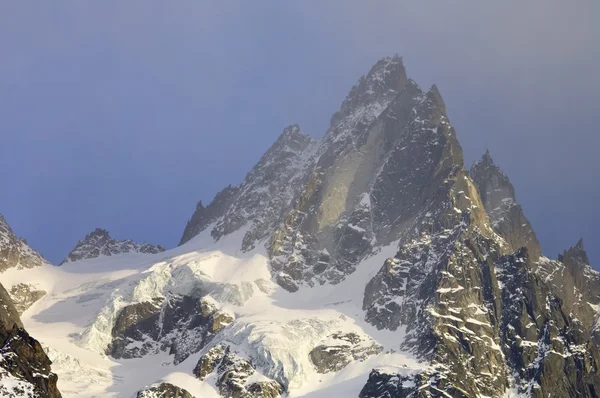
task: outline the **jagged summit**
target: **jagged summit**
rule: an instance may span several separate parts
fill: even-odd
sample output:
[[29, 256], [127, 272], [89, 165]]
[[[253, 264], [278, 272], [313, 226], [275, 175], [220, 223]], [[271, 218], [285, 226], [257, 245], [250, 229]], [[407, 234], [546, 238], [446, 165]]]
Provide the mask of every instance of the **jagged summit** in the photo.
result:
[[16, 236], [11, 228], [2, 214], [0, 214], [0, 272], [14, 267], [21, 268], [30, 268], [49, 263], [40, 254], [29, 246], [25, 240]]
[[216, 195], [209, 205], [204, 207], [200, 202], [185, 228], [180, 244], [187, 242], [201, 231], [212, 225], [211, 235], [218, 239], [246, 225], [251, 225], [244, 242], [244, 250], [254, 247], [256, 241], [264, 238], [274, 227], [285, 208], [290, 205], [311, 165], [320, 143], [302, 132], [298, 125], [287, 126], [272, 146], [246, 176], [243, 182], [235, 187], [230, 185]]
[[[362, 103], [380, 100], [391, 93], [399, 91], [407, 84], [408, 80], [405, 68], [403, 64], [402, 58], [397, 55], [396, 56], [380, 59], [370, 70], [367, 74], [362, 76], [352, 88], [341, 106], [340, 111], [342, 114], [351, 112], [353, 108]], [[335, 123], [331, 123], [333, 128]]]
[[568, 249], [564, 250], [564, 252], [558, 256], [558, 260], [562, 262], [574, 261], [579, 264], [584, 265], [589, 265], [589, 260], [587, 254], [584, 247], [583, 238], [580, 238], [574, 246], [572, 246]]
[[516, 251], [521, 247], [527, 247], [533, 261], [537, 261], [541, 253], [541, 248], [534, 231], [530, 223], [525, 216], [522, 209], [516, 200], [514, 187], [504, 172], [494, 162], [488, 149], [480, 160], [472, 164], [470, 173], [478, 188], [481, 198], [495, 231], [505, 239], [512, 251]]
[[75, 247], [61, 263], [60, 265], [71, 262], [103, 256], [110, 256], [125, 253], [130, 253], [134, 252], [139, 253], [153, 254], [161, 252], [165, 250], [161, 245], [153, 245], [146, 243], [139, 244], [131, 240], [117, 240], [112, 238], [106, 229], [97, 228], [89, 234], [83, 240], [79, 241]]

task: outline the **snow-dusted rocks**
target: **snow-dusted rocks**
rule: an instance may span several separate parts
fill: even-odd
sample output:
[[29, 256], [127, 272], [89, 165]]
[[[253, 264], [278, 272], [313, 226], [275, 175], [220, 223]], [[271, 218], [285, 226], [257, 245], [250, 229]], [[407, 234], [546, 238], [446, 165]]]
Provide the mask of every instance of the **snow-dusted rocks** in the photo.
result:
[[[367, 382], [360, 393], [359, 398], [408, 398], [416, 396], [418, 391], [414, 376], [408, 376], [400, 374], [394, 372], [394, 369], [374, 369], [369, 375]], [[441, 393], [437, 396], [443, 396]]]
[[86, 236], [84, 240], [78, 242], [69, 255], [62, 261], [61, 265], [66, 263], [80, 260], [96, 258], [102, 256], [109, 256], [126, 253], [137, 253], [154, 254], [159, 253], [165, 250], [161, 245], [153, 245], [146, 243], [139, 244], [131, 240], [117, 240], [110, 237], [108, 231], [98, 228]]
[[9, 226], [4, 217], [0, 213], [0, 273], [11, 268], [30, 268], [43, 265], [48, 263], [42, 256], [28, 245], [26, 241], [17, 237]]
[[183, 361], [190, 355], [198, 351], [211, 341], [215, 334], [231, 323], [233, 319], [229, 314], [217, 310], [214, 303], [207, 299], [189, 296], [171, 296], [165, 299], [157, 299], [129, 305], [125, 307], [119, 312], [112, 330], [112, 339], [107, 352], [115, 358], [133, 358], [163, 351], [167, 351], [174, 356], [175, 364]]
[[169, 383], [163, 382], [161, 383], [154, 384], [138, 392], [136, 398], [195, 398], [186, 390]]
[[278, 398], [283, 391], [283, 387], [277, 382], [266, 377], [258, 372], [254, 366], [251, 359], [245, 357], [233, 351], [229, 346], [220, 344], [215, 346], [202, 356], [194, 369], [194, 373], [200, 380], [204, 380], [208, 377], [214, 376], [216, 385], [222, 397], [265, 398]]
[[46, 293], [45, 291], [39, 288], [35, 285], [27, 283], [17, 283], [11, 287], [9, 293], [17, 311], [21, 314], [37, 301], [43, 297]]
[[526, 396], [568, 396], [593, 397], [597, 395], [600, 384], [600, 353], [597, 345], [592, 342], [590, 326], [593, 322], [594, 314], [588, 311], [589, 317], [582, 314], [579, 303], [563, 299], [564, 295], [559, 286], [546, 283], [536, 270], [537, 266], [532, 262], [527, 249], [523, 248], [516, 253], [502, 258], [498, 261], [497, 274], [502, 286], [502, 315], [500, 321], [500, 335], [506, 359], [514, 377], [519, 391]]
[[363, 361], [372, 355], [376, 355], [382, 352], [383, 348], [373, 340], [367, 337], [361, 336], [356, 333], [346, 333], [338, 332], [333, 334], [310, 352], [310, 358], [319, 373], [326, 373], [339, 371], [353, 361]]
[[216, 240], [250, 224], [242, 242], [242, 249], [247, 250], [254, 248], [255, 243], [265, 238], [280, 220], [283, 212], [288, 209], [291, 204], [313, 163], [318, 143], [300, 131], [299, 126], [295, 125], [286, 128], [273, 145], [248, 174], [240, 185], [233, 187], [229, 186], [219, 193], [206, 208], [200, 203], [186, 227], [180, 243], [185, 243], [207, 227], [211, 226], [211, 234]]

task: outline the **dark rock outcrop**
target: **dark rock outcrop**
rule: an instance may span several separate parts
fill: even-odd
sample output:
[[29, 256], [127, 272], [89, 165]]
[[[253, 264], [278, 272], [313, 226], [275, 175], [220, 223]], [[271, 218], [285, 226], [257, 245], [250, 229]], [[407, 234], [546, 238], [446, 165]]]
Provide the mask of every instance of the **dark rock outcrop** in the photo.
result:
[[61, 394], [56, 387], [57, 377], [51, 370], [51, 363], [39, 342], [30, 336], [23, 327], [17, 311], [4, 287], [0, 284], [0, 396], [23, 397], [37, 397], [60, 398]]
[[195, 398], [186, 390], [169, 383], [164, 382], [158, 383], [145, 388], [137, 393], [137, 398]]
[[115, 358], [135, 358], [162, 351], [166, 351], [174, 355], [174, 362], [178, 363], [184, 360], [190, 355], [199, 351], [211, 341], [215, 334], [232, 322], [233, 318], [228, 314], [218, 310], [210, 300], [188, 296], [174, 296], [163, 299], [157, 299], [152, 302], [145, 302], [128, 305], [121, 310], [118, 315], [112, 330], [112, 340], [107, 353]]
[[409, 398], [417, 396], [417, 392], [416, 383], [413, 377], [403, 376], [399, 374], [391, 373], [378, 369], [374, 369], [369, 375], [367, 382], [359, 394], [359, 398]]
[[70, 262], [95, 258], [102, 256], [109, 256], [126, 253], [136, 253], [155, 254], [165, 251], [164, 247], [157, 245], [153, 245], [146, 243], [139, 244], [131, 240], [117, 240], [110, 237], [108, 231], [98, 228], [86, 236], [84, 240], [78, 242], [71, 252], [61, 263], [61, 265]]
[[[216, 384], [222, 397], [229, 398], [275, 398], [280, 397], [283, 392], [283, 387], [279, 383], [264, 376], [256, 378], [257, 372], [251, 360], [243, 357], [237, 353], [232, 351], [227, 345], [220, 344], [213, 347], [202, 356], [193, 371], [194, 375], [201, 380], [216, 372]], [[258, 381], [252, 381], [257, 379], [262, 379]]]
[[310, 359], [317, 369], [317, 373], [326, 373], [339, 371], [353, 361], [363, 361], [373, 355], [381, 353], [383, 349], [380, 345], [370, 339], [366, 339], [355, 333], [345, 333], [339, 332], [332, 335], [326, 343], [321, 344], [313, 349], [310, 353]]

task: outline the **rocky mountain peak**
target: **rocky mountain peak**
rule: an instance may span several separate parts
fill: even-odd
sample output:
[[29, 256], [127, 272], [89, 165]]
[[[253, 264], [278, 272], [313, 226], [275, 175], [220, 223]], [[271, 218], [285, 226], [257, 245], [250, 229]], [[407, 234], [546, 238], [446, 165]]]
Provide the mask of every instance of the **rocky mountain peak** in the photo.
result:
[[298, 125], [287, 126], [275, 142], [246, 176], [243, 182], [236, 186], [229, 186], [217, 194], [207, 207], [198, 207], [187, 224], [180, 243], [185, 243], [212, 224], [211, 236], [218, 239], [247, 225], [251, 226], [244, 239], [243, 249], [248, 250], [254, 247], [256, 241], [262, 239], [271, 231], [279, 220], [285, 208], [290, 205], [312, 165], [320, 142], [303, 133]]
[[104, 229], [98, 228], [96, 228], [96, 229], [86, 236], [86, 240], [97, 240], [110, 239], [110, 236], [108, 231]]
[[155, 254], [163, 251], [166, 249], [159, 245], [155, 245], [144, 243], [139, 244], [131, 240], [117, 240], [112, 238], [106, 229], [97, 228], [85, 236], [84, 240], [79, 241], [66, 258], [62, 261], [60, 265], [67, 263], [86, 259], [90, 259], [102, 256], [109, 256], [126, 253], [136, 253]]
[[508, 177], [494, 162], [489, 151], [487, 149], [481, 159], [472, 165], [470, 174], [477, 186], [483, 204], [495, 231], [506, 240], [511, 250], [515, 251], [522, 247], [527, 247], [534, 262], [541, 256], [541, 247], [532, 226], [525, 216], [521, 207], [516, 201], [514, 188]]
[[571, 262], [582, 265], [589, 265], [589, 260], [586, 252], [584, 246], [582, 237], [580, 238], [575, 245], [564, 251], [563, 254], [559, 254], [559, 261], [566, 262]]
[[286, 127], [278, 138], [276, 142], [279, 141], [289, 142], [298, 141], [302, 141], [310, 137], [306, 134], [302, 132], [299, 125], [294, 124]]
[[494, 162], [491, 156], [489, 149], [486, 149], [486, 150], [479, 162], [480, 162], [485, 166], [489, 167], [494, 165]]
[[[405, 68], [402, 61], [402, 57], [396, 56], [380, 59], [370, 70], [367, 74], [362, 76], [352, 88], [341, 106], [339, 111], [334, 114], [331, 119], [329, 135], [335, 134], [341, 124], [346, 125], [350, 122], [357, 122], [361, 119], [368, 120], [382, 112], [393, 97], [406, 86], [408, 80]], [[343, 119], [349, 117], [352, 119], [345, 121]]]

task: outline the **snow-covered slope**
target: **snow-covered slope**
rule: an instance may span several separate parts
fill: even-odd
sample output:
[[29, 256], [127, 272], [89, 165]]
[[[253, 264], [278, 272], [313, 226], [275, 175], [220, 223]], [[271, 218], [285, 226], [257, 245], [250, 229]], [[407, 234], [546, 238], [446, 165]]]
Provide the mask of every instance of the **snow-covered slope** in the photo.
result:
[[[0, 281], [10, 286], [26, 278], [47, 291], [47, 295], [23, 313], [23, 321], [28, 330], [40, 339], [54, 363], [52, 368], [59, 376], [58, 386], [65, 397], [128, 397], [144, 387], [164, 379], [184, 388], [197, 397], [218, 396], [218, 388], [210, 376], [202, 382], [191, 375], [201, 356], [214, 346], [224, 344], [248, 357], [262, 375], [283, 385], [292, 396], [319, 396], [320, 392], [339, 387], [357, 396], [372, 368], [380, 366], [407, 366], [402, 370], [407, 374], [424, 366], [408, 355], [398, 353], [400, 338], [398, 332], [380, 331], [361, 320], [362, 293], [365, 283], [377, 270], [384, 260], [396, 252], [392, 244], [363, 263], [360, 269], [344, 282], [335, 286], [328, 285], [307, 290], [304, 295], [289, 293], [271, 281], [264, 248], [245, 252], [239, 248], [245, 232], [241, 230], [216, 242], [208, 233], [201, 234], [181, 247], [155, 255], [125, 254], [67, 263], [60, 267], [47, 266], [36, 270], [10, 270], [0, 275]], [[120, 311], [125, 307], [155, 300], [173, 299], [182, 296], [198, 296], [210, 301], [217, 309], [230, 315], [233, 319], [205, 348], [190, 347], [189, 355], [176, 365], [174, 356], [156, 346], [156, 351], [148, 352], [142, 358], [116, 359], [105, 355], [113, 338], [111, 334]], [[331, 342], [331, 336], [341, 332], [355, 334], [365, 340], [376, 342], [383, 349], [332, 374], [320, 374], [310, 359], [311, 350]]]

